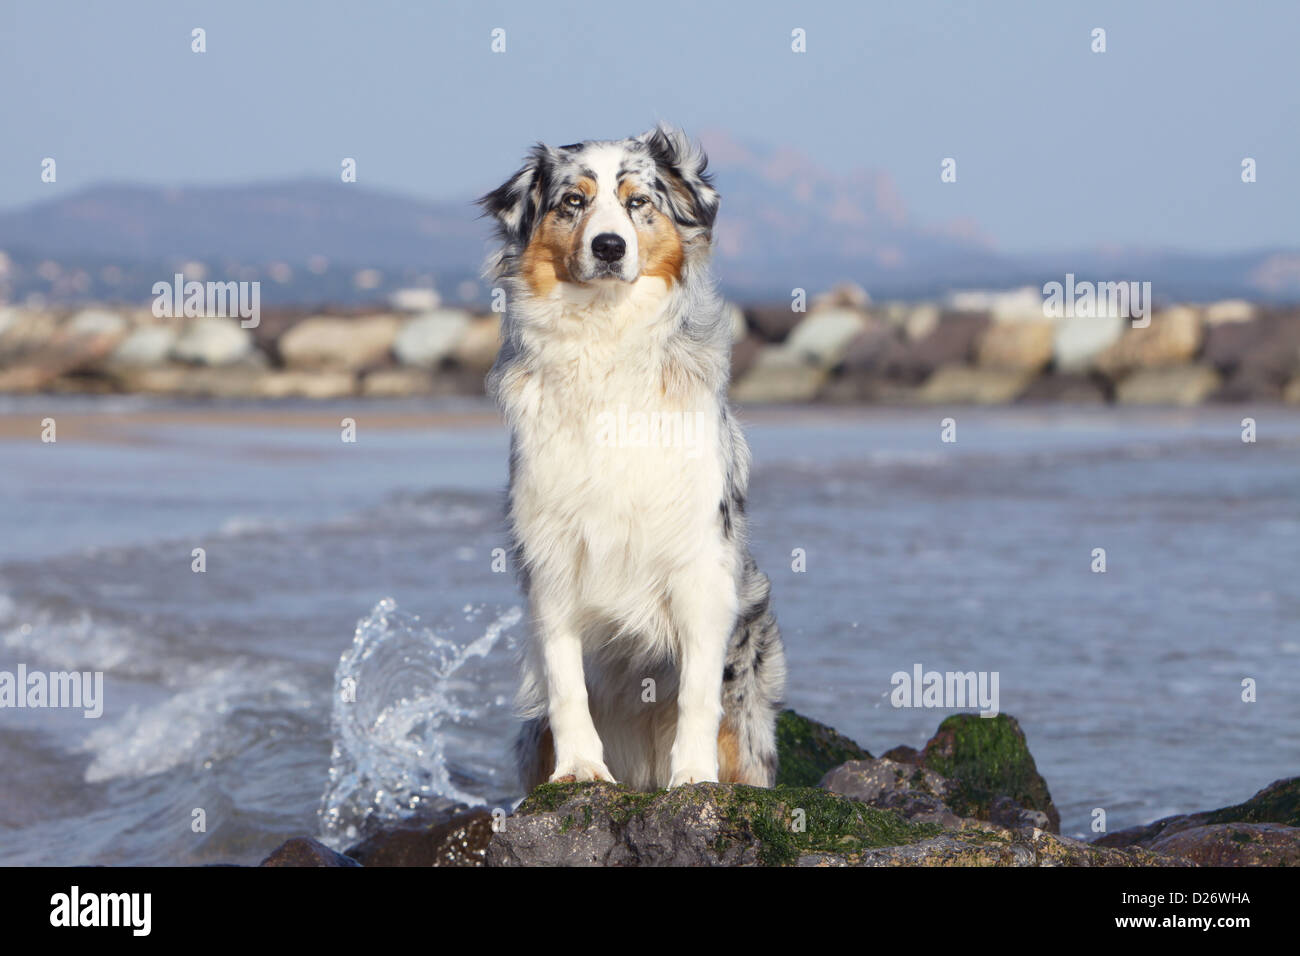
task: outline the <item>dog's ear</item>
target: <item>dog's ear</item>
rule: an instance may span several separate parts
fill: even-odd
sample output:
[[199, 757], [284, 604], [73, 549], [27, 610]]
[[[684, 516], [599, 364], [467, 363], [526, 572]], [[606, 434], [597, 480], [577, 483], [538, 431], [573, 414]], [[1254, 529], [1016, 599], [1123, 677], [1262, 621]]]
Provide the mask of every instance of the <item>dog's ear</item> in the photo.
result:
[[683, 226], [700, 228], [710, 233], [718, 211], [720, 200], [717, 190], [713, 187], [711, 175], [706, 172], [708, 160], [702, 148], [692, 143], [683, 131], [660, 124], [656, 128], [638, 136], [637, 140], [645, 145], [656, 165], [660, 179], [659, 190], [677, 222]]
[[508, 244], [525, 245], [544, 210], [544, 199], [554, 151], [540, 143], [531, 152], [524, 166], [502, 185], [477, 200], [486, 215], [490, 215], [497, 221], [499, 237]]

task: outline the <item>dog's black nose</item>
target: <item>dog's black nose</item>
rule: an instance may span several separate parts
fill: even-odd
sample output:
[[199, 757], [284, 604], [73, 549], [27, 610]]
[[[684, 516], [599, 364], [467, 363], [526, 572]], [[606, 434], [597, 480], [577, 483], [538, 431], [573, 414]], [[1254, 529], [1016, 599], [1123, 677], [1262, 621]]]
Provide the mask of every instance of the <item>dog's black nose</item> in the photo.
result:
[[624, 256], [626, 249], [626, 244], [623, 238], [614, 233], [603, 233], [596, 236], [592, 242], [592, 253], [598, 259], [605, 262], [615, 262]]

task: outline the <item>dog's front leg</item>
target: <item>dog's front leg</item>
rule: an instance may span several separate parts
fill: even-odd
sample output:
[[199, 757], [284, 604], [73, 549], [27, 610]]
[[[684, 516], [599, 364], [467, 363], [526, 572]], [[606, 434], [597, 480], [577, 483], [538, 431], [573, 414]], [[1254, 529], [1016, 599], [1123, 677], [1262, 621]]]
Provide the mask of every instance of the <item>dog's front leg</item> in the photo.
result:
[[677, 581], [672, 593], [672, 611], [680, 643], [680, 674], [676, 731], [670, 755], [670, 788], [690, 783], [716, 782], [718, 778], [717, 738], [722, 717], [722, 677], [727, 644], [735, 619], [737, 606], [734, 578], [719, 561], [694, 570]]
[[603, 747], [591, 717], [584, 673], [581, 639], [575, 629], [554, 616], [543, 613], [537, 616], [536, 635], [545, 672], [548, 701], [548, 716], [555, 749], [555, 770], [549, 781], [615, 781], [603, 760]]

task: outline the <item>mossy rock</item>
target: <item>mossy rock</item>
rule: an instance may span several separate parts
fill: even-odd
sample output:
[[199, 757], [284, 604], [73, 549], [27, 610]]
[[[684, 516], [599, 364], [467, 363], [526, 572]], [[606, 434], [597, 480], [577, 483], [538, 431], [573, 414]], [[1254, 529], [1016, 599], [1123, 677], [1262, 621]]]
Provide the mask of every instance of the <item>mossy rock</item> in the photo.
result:
[[1024, 735], [1016, 719], [1004, 713], [988, 719], [974, 714], [956, 714], [944, 720], [921, 754], [920, 764], [950, 780], [945, 802], [959, 815], [985, 820], [997, 820], [1006, 798], [1027, 810], [1039, 811], [1047, 817], [1047, 830], [1059, 834], [1060, 816], [1052, 801], [1046, 782], [1038, 772]]
[[832, 855], [838, 860], [851, 861], [867, 850], [908, 845], [940, 834], [938, 825], [909, 823], [894, 812], [871, 807], [810, 787], [778, 787], [771, 790], [740, 785], [700, 784], [647, 793], [605, 783], [565, 784], [540, 785], [493, 836], [488, 852], [488, 865], [791, 865], [810, 855]]
[[776, 731], [779, 764], [776, 782], [778, 786], [801, 787], [816, 787], [827, 772], [850, 760], [870, 760], [873, 756], [853, 741], [827, 726], [788, 709], [778, 715]]
[[1257, 793], [1250, 799], [1240, 804], [1211, 811], [1207, 815], [1206, 824], [1237, 823], [1273, 823], [1300, 828], [1300, 776], [1276, 781]]
[[1228, 824], [1271, 824], [1300, 828], [1300, 777], [1277, 780], [1242, 803], [1214, 810], [1166, 817], [1154, 822], [1104, 834], [1093, 842], [1098, 845], [1115, 847], [1138, 846], [1149, 847], [1174, 834], [1198, 828]]

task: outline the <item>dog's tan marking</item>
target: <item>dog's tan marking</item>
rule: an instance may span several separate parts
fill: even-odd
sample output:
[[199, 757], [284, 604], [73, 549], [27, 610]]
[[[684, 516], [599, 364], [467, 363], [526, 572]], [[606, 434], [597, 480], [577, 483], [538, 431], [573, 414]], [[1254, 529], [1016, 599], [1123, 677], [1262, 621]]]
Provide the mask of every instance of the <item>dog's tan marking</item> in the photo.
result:
[[675, 226], [668, 217], [656, 210], [650, 213], [650, 218], [646, 223], [637, 223], [638, 243], [641, 253], [643, 275], [661, 277], [670, 284], [680, 280], [684, 258], [684, 249], [679, 235]]
[[729, 722], [725, 721], [720, 726], [718, 737], [718, 778], [720, 783], [746, 783], [741, 766], [739, 737]]
[[[670, 218], [651, 205], [644, 220], [635, 222], [640, 254], [641, 274], [663, 278], [669, 285], [680, 279], [685, 255], [685, 251], [676, 227]], [[621, 181], [617, 191], [621, 202], [625, 205], [635, 193], [643, 192], [642, 184], [629, 176]]]
[[552, 210], [542, 219], [521, 258], [520, 272], [529, 288], [535, 295], [542, 296], [548, 295], [558, 283], [572, 281], [567, 262], [573, 251], [574, 237], [581, 233], [561, 218], [557, 210]]

